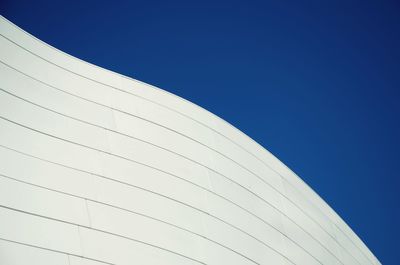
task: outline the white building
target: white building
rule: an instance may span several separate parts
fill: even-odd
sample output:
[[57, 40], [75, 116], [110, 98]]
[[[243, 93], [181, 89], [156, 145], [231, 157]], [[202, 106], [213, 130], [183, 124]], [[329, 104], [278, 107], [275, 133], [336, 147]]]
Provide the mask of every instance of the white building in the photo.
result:
[[0, 24], [0, 265], [81, 265], [85, 264], [196, 265], [253, 265], [258, 264], [289, 265], [355, 265], [375, 265], [380, 263], [342, 219], [309, 187], [296, 175], [269, 152], [230, 124], [194, 104], [160, 89], [98, 67], [70, 56], [40, 41], [1, 17]]

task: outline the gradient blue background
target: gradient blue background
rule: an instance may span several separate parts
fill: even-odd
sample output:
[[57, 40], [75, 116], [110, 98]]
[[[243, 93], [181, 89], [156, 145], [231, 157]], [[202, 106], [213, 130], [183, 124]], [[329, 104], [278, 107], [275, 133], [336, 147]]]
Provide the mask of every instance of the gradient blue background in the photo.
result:
[[160, 87], [194, 102], [227, 120], [263, 145], [291, 168], [325, 199], [354, 230], [384, 264], [399, 264], [400, 216], [399, 174], [400, 120], [399, 90], [400, 86], [400, 7], [395, 1], [229, 1], [159, 1], [122, 2], [80, 1], [34, 1], [2, 0], [0, 6], [2, 15], [32, 34], [50, 44], [79, 58]]

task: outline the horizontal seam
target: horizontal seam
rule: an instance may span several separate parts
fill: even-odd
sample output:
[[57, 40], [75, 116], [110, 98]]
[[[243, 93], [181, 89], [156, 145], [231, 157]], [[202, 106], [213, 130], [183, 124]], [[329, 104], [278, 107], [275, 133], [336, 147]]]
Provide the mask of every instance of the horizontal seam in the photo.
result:
[[65, 252], [57, 250], [47, 248], [35, 245], [33, 245], [21, 242], [8, 239], [0, 237], [0, 240], [12, 243], [26, 246], [39, 249], [44, 250], [51, 252], [60, 253], [58, 254], [68, 255], [72, 256], [89, 260], [105, 264], [113, 265], [117, 265], [116, 264], [103, 261], [83, 256]]

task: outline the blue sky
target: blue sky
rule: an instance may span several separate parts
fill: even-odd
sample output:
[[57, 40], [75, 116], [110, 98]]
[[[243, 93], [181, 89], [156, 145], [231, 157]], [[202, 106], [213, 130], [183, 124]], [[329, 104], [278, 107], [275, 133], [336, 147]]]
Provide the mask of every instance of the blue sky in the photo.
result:
[[102, 1], [36, 1], [2, 0], [0, 4], [1, 14], [22, 28], [48, 43], [79, 58], [157, 86], [190, 100], [225, 119], [247, 134], [273, 153], [299, 175], [335, 209], [377, 256], [383, 264], [399, 264], [398, 251], [400, 232], [399, 152], [400, 148], [400, 106], [399, 102], [400, 76], [400, 5], [394, 1], [162, 1], [119, 2]]

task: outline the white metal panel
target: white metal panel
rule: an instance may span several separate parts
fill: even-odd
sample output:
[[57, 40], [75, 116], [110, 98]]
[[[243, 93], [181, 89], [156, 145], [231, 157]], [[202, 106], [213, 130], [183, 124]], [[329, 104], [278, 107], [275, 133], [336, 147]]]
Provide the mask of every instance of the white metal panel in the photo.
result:
[[203, 226], [201, 220], [202, 213], [184, 204], [147, 191], [113, 182], [100, 181], [94, 184], [98, 190], [98, 194], [97, 198], [99, 201], [106, 202], [113, 205], [117, 205], [122, 208], [147, 215], [188, 229], [192, 231], [200, 232], [203, 231]]
[[[357, 261], [348, 254], [348, 250], [339, 244], [334, 233], [333, 224], [326, 222], [326, 219], [318, 219], [324, 217], [320, 215], [317, 209], [302, 197], [301, 194], [285, 181], [286, 194], [291, 200], [289, 201], [286, 197], [282, 200], [285, 206], [283, 209], [286, 215], [296, 222], [301, 228], [319, 241], [322, 246], [327, 249], [341, 261], [341, 252], [347, 252], [345, 259], [350, 259], [351, 263], [346, 264], [352, 264]], [[343, 263], [347, 263], [343, 261]]]
[[3, 52], [0, 55], [0, 60], [25, 73], [35, 78], [43, 81], [61, 89], [102, 103], [110, 106], [111, 92], [105, 85], [99, 84], [87, 79], [83, 78], [72, 73], [61, 69], [50, 63], [40, 58], [18, 46], [1, 36], [0, 41], [0, 48]]
[[254, 262], [260, 264], [266, 264], [270, 263], [275, 264], [284, 264], [284, 258], [281, 253], [277, 252], [274, 246], [268, 246], [256, 240], [252, 237], [244, 233], [239, 230], [225, 224], [209, 216], [205, 215], [203, 217], [204, 223], [207, 229], [207, 234], [213, 238], [217, 238], [220, 243], [242, 254], [250, 259]]
[[2, 76], [1, 84], [1, 88], [17, 96], [36, 104], [61, 113], [96, 124], [103, 127], [113, 128], [114, 124], [113, 115], [111, 109], [94, 103], [72, 95], [62, 91], [55, 87], [51, 87], [41, 82], [19, 72], [0, 62], [0, 76]]
[[205, 254], [206, 264], [215, 265], [225, 264], [240, 265], [255, 265], [256, 263], [245, 256], [244, 256], [237, 254], [230, 249], [228, 248], [222, 248], [215, 244], [205, 244], [204, 246], [204, 250]]
[[351, 243], [353, 245], [363, 254], [364, 258], [368, 259], [371, 262], [379, 262], [375, 256], [370, 252], [364, 243], [339, 216], [335, 213], [337, 221], [335, 223], [334, 231], [335, 230], [334, 234], [336, 235], [338, 232], [345, 236]]
[[8, 94], [0, 90], [0, 104], [2, 107], [0, 110], [0, 116], [8, 119], [20, 124], [47, 134], [71, 141], [75, 143], [79, 143], [97, 149], [107, 151], [108, 147], [105, 130], [77, 121], [43, 109]]
[[316, 261], [321, 264], [340, 264], [341, 261], [338, 259], [337, 254], [330, 253], [333, 251], [329, 249], [327, 249], [301, 227], [297, 224], [287, 218], [283, 218], [283, 223], [285, 232], [288, 236], [286, 242], [292, 250], [296, 245], [301, 248], [310, 255], [313, 256]]
[[205, 203], [204, 199], [206, 190], [204, 190], [208, 185], [206, 175], [200, 179], [189, 174], [185, 174], [183, 178], [180, 178], [152, 168], [147, 166], [122, 159], [112, 156], [104, 155], [102, 156], [103, 174], [109, 178], [136, 186], [148, 190], [158, 193], [199, 208], [204, 208]]
[[153, 143], [155, 145], [162, 147], [190, 158], [202, 164], [209, 165], [211, 164], [211, 154], [209, 148], [189, 138], [184, 136], [178, 132], [156, 124], [150, 121], [117, 111], [113, 111], [117, 128], [117, 130], [121, 132], [145, 141]]
[[297, 264], [317, 265], [321, 265], [321, 264], [312, 254], [308, 253], [300, 248], [292, 241], [288, 239], [285, 239], [285, 242], [287, 250], [287, 255], [288, 259], [292, 260]]
[[88, 202], [88, 210], [90, 214], [92, 226], [94, 228], [131, 238], [173, 251], [185, 256], [198, 260], [203, 260], [204, 254], [201, 248], [201, 244], [204, 240], [203, 238], [172, 226], [140, 215], [92, 202]]
[[66, 254], [58, 253], [53, 251], [42, 249], [35, 247], [24, 245], [18, 243], [0, 240], [0, 261], [2, 265], [16, 265], [39, 264], [66, 265], [70, 265], [68, 262], [68, 257]]
[[92, 260], [85, 258], [74, 256], [69, 255], [68, 257], [69, 265], [99, 265], [110, 264], [108, 263], [101, 262], [93, 260]]
[[25, 182], [66, 193], [72, 194], [76, 196], [94, 199], [97, 197], [97, 190], [92, 183], [94, 182], [97, 177], [93, 175], [68, 168], [45, 161], [2, 147], [0, 147], [0, 174]]
[[[234, 231], [235, 235], [239, 232], [243, 236], [247, 238], [252, 238], [250, 241], [270, 246], [274, 248], [280, 254], [284, 255], [286, 251], [283, 240], [284, 235], [279, 231], [281, 223], [273, 224], [273, 222], [268, 223], [267, 221], [263, 222], [261, 219], [238, 207], [216, 196], [210, 195], [207, 197], [209, 204], [208, 208], [211, 215], [216, 216], [222, 221], [217, 222], [215, 231], [223, 226], [228, 227], [224, 229], [229, 229]], [[275, 212], [275, 217], [271, 216], [271, 218], [276, 218], [276, 222], [281, 219]], [[215, 224], [216, 220], [214, 217], [212, 222], [209, 224]], [[208, 225], [205, 227], [209, 228], [211, 226]]]
[[171, 264], [182, 265], [203, 264], [201, 263], [157, 247], [149, 245], [143, 243], [118, 236], [97, 231], [85, 228], [79, 228], [80, 233], [82, 240], [84, 252], [85, 256], [90, 257], [115, 264], [130, 265], [134, 263], [146, 265], [158, 265]]
[[188, 176], [195, 179], [195, 183], [199, 183], [203, 186], [207, 186], [208, 182], [207, 177], [207, 169], [187, 159], [149, 144], [113, 133], [107, 132], [110, 149], [112, 153], [150, 166], [180, 177], [185, 178]]
[[223, 154], [228, 157], [257, 174], [257, 175], [279, 191], [283, 191], [281, 180], [281, 176], [272, 169], [267, 165], [263, 163], [254, 156], [253, 156], [247, 152], [242, 148], [223, 135], [214, 132], [215, 143], [216, 149]]
[[212, 133], [206, 128], [186, 117], [169, 109], [145, 100], [142, 98], [133, 96], [133, 95], [114, 90], [111, 91], [114, 97], [114, 103], [113, 107], [123, 111], [143, 118], [152, 121], [157, 124], [161, 125], [192, 137], [209, 146], [213, 146], [214, 144]]
[[[237, 208], [242, 208], [266, 221], [268, 223], [275, 227], [282, 228], [281, 219], [281, 215], [277, 209], [280, 209], [280, 205], [279, 196], [275, 197], [273, 193], [265, 192], [268, 196], [268, 200], [264, 201], [257, 197], [247, 192], [241, 187], [227, 180], [219, 175], [210, 172], [210, 180], [213, 191], [215, 191], [216, 195], [211, 194], [208, 196], [218, 199], [219, 196], [223, 196], [219, 200], [225, 199], [227, 201], [231, 201], [227, 207], [233, 207], [235, 203]], [[216, 205], [210, 203], [210, 208]], [[279, 208], [274, 208], [274, 206]]]
[[0, 144], [4, 146], [15, 148], [20, 151], [38, 156], [44, 159], [51, 160], [62, 164], [71, 166], [95, 173], [100, 174], [101, 172], [101, 167], [99, 157], [99, 152], [77, 145], [63, 141], [24, 127], [19, 124], [16, 124], [8, 120], [0, 118]]
[[327, 217], [322, 214], [318, 208], [305, 198], [303, 194], [293, 187], [287, 180], [282, 180], [285, 188], [285, 195], [286, 201], [290, 201], [297, 210], [303, 212], [304, 215], [308, 216], [309, 220], [316, 226], [320, 227], [324, 232], [332, 236], [333, 239], [333, 234], [332, 223], [328, 221]]
[[80, 239], [77, 226], [25, 213], [0, 207], [0, 218], [1, 222], [0, 231], [0, 238], [21, 243], [54, 250], [59, 252], [70, 253], [76, 255], [82, 255], [80, 243]]
[[[362, 251], [360, 251], [358, 247], [352, 242], [340, 231], [339, 231], [337, 227], [335, 227], [335, 236], [340, 245], [345, 249], [349, 251], [353, 257], [357, 260], [359, 264], [371, 264], [371, 262], [365, 255]], [[343, 249], [341, 252], [344, 253]]]
[[88, 214], [86, 208], [85, 200], [45, 189], [26, 184], [15, 180], [0, 176], [0, 205], [3, 206], [43, 216], [50, 216], [53, 218], [69, 222], [88, 226], [89, 224]]

